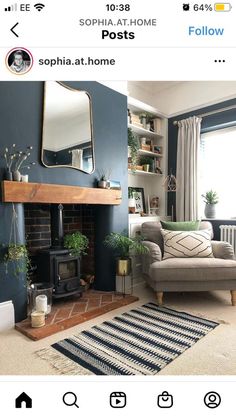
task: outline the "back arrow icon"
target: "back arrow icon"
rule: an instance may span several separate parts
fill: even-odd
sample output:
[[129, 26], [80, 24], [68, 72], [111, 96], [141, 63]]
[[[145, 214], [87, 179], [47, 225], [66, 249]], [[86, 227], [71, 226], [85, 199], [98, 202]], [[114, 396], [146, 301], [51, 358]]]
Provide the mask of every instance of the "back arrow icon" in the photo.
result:
[[19, 36], [14, 30], [19, 23], [18, 21], [14, 26], [10, 29], [13, 34], [17, 37], [19, 37]]

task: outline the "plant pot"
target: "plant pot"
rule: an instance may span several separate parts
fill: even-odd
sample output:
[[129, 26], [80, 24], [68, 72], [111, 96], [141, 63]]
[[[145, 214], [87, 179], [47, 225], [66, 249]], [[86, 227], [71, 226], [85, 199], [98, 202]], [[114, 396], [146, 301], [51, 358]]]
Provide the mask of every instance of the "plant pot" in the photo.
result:
[[110, 185], [109, 181], [105, 181], [102, 180], [98, 181], [98, 188], [108, 189], [110, 186]]
[[214, 204], [206, 204], [204, 214], [205, 212], [205, 217], [208, 218], [215, 218], [216, 214], [216, 210], [215, 206], [217, 205]]
[[151, 171], [150, 170], [150, 165], [148, 164], [144, 164], [143, 166], [143, 170], [147, 172]]
[[21, 175], [19, 171], [17, 170], [15, 171], [13, 171], [13, 180], [16, 181], [20, 182], [21, 180]]
[[147, 120], [145, 116], [141, 116], [140, 118], [140, 122], [143, 126], [144, 129], [146, 129], [146, 126]]
[[129, 258], [124, 259], [118, 258], [116, 264], [116, 274], [119, 276], [126, 276], [130, 274], [131, 272], [131, 259]]

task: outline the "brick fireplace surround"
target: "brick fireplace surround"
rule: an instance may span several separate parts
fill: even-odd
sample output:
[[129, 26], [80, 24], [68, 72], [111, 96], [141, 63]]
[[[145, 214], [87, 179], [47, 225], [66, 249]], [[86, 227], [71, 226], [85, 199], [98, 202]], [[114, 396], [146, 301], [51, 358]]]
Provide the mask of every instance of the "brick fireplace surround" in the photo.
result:
[[[74, 204], [70, 205], [63, 205], [64, 234], [71, 233], [78, 231], [87, 236], [89, 242], [88, 255], [83, 256], [82, 271], [83, 274], [94, 274], [94, 245], [95, 223], [94, 207], [91, 205], [76, 205]], [[33, 259], [37, 252], [37, 251], [51, 246], [51, 229], [50, 206], [46, 204], [25, 204], [24, 209], [25, 222], [26, 242], [30, 253]]]

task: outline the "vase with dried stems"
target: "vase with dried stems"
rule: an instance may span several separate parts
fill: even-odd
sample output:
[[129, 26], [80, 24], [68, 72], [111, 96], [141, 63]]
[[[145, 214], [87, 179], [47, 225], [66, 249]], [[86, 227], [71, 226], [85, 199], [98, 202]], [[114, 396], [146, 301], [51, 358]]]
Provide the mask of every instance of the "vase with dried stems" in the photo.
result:
[[2, 155], [2, 158], [4, 158], [6, 166], [6, 172], [5, 176], [6, 180], [10, 180], [21, 181], [21, 176], [20, 169], [30, 169], [32, 165], [35, 165], [35, 162], [29, 162], [28, 164], [24, 164], [31, 154], [31, 152], [30, 152], [33, 148], [32, 146], [28, 146], [25, 151], [17, 151], [16, 148], [16, 144], [11, 144], [10, 148], [6, 147]]

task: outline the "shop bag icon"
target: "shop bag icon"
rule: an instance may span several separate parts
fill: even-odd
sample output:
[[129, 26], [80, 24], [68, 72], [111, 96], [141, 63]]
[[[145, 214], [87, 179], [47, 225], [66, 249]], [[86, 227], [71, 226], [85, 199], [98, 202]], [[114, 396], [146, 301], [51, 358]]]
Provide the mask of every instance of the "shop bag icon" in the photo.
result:
[[166, 391], [163, 391], [162, 394], [158, 395], [157, 399], [157, 403], [158, 407], [163, 408], [171, 408], [173, 405], [173, 396]]

